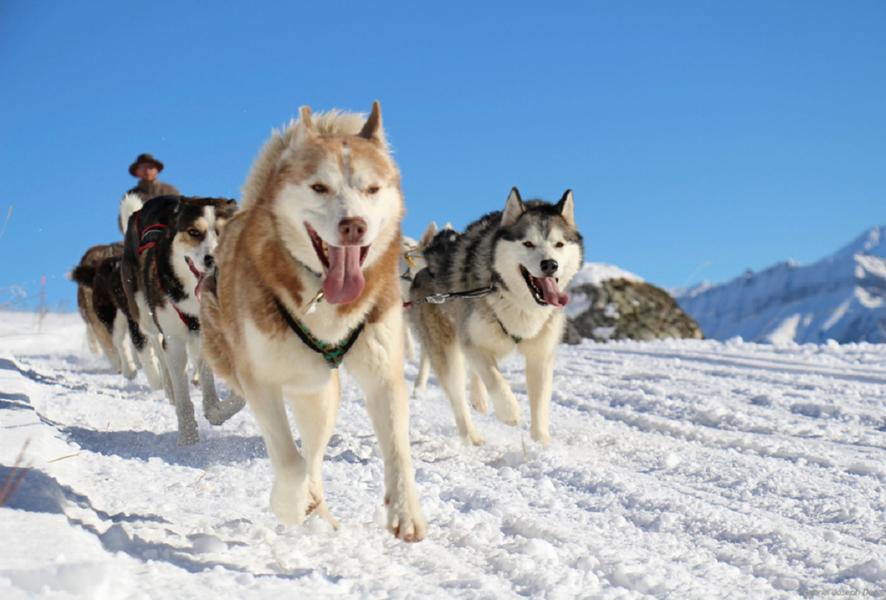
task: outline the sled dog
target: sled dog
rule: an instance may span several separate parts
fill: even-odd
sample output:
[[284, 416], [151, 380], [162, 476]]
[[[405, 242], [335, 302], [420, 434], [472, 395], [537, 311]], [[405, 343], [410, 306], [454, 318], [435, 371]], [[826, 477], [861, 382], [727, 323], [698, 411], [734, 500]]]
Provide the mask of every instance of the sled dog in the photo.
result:
[[[401, 296], [404, 302], [409, 301], [410, 288], [416, 274], [427, 266], [423, 254], [423, 250], [437, 233], [437, 223], [431, 222], [418, 241], [408, 237], [404, 236], [401, 246], [400, 273]], [[430, 369], [430, 365], [427, 353], [421, 352], [419, 356], [419, 369], [413, 389], [414, 393], [423, 391], [426, 387]], [[411, 361], [416, 359], [414, 329], [410, 319], [406, 319], [404, 328], [405, 338], [406, 357]]]
[[178, 440], [180, 444], [191, 444], [198, 441], [197, 425], [191, 400], [186, 369], [189, 355], [199, 371], [204, 413], [210, 424], [219, 425], [243, 407], [243, 400], [234, 396], [223, 402], [219, 402], [212, 372], [201, 360], [201, 343], [199, 313], [199, 299], [204, 275], [214, 267], [214, 254], [219, 234], [236, 210], [236, 202], [227, 199], [162, 196], [148, 201], [128, 218], [121, 269], [121, 277], [130, 312], [153, 345], [164, 369], [167, 395], [175, 407], [178, 421]]
[[[479, 445], [483, 441], [474, 428], [465, 399], [465, 357], [475, 377], [471, 381], [472, 404], [476, 407], [485, 408], [487, 391], [491, 398], [497, 419], [515, 426], [520, 421], [520, 408], [507, 382], [498, 369], [497, 361], [516, 348], [525, 356], [526, 382], [531, 414], [531, 436], [542, 444], [550, 443], [549, 418], [555, 348], [562, 337], [566, 321], [563, 309], [569, 298], [563, 291], [583, 263], [583, 241], [574, 221], [574, 202], [572, 192], [568, 190], [556, 204], [535, 200], [523, 202], [517, 189], [513, 187], [503, 211], [490, 213], [468, 226], [464, 233], [455, 235], [445, 230], [436, 235], [424, 252], [428, 267], [417, 275], [411, 288], [412, 314], [424, 353], [428, 353], [433, 369], [450, 400], [459, 434], [470, 443]], [[490, 288], [485, 296], [439, 304], [422, 301], [433, 294], [485, 288]]]
[[[426, 527], [417, 498], [409, 443], [407, 390], [403, 372], [403, 328], [398, 266], [403, 208], [399, 174], [383, 134], [380, 106], [375, 102], [368, 120], [357, 114], [334, 112], [314, 115], [308, 107], [301, 107], [299, 120], [272, 135], [259, 154], [243, 188], [241, 211], [228, 223], [217, 253], [217, 272], [207, 282], [201, 309], [205, 356], [218, 374], [246, 398], [260, 427], [274, 471], [270, 505], [277, 518], [286, 523], [300, 524], [312, 510], [335, 525], [324, 498], [321, 469], [324, 451], [331, 435], [340, 399], [339, 365], [343, 363], [362, 389], [383, 456], [388, 529], [405, 542], [423, 539]], [[301, 452], [296, 448], [287, 420], [285, 403], [289, 403], [301, 437]]]
[[[131, 316], [121, 277], [122, 243], [117, 243], [113, 254], [91, 264], [81, 262], [72, 272], [72, 277], [78, 284], [78, 305], [82, 289], [84, 297], [88, 296], [92, 300], [87, 307], [80, 305], [81, 313], [90, 311], [101, 324], [102, 334], [106, 339], [109, 335], [113, 345], [113, 353], [109, 358], [128, 380], [134, 379], [138, 366], [142, 366], [149, 385], [156, 389], [162, 389], [163, 383], [156, 356], [137, 322]], [[103, 349], [107, 342], [102, 342]]]
[[118, 260], [124, 250], [121, 242], [97, 245], [88, 249], [70, 275], [72, 280], [77, 283], [77, 302], [79, 312], [86, 325], [88, 342], [91, 350], [95, 353], [102, 352], [107, 358], [115, 370], [121, 373], [128, 379], [132, 379], [135, 375], [136, 366], [130, 350], [126, 343], [126, 324], [119, 321], [117, 311], [113, 304], [108, 304], [103, 293], [99, 292], [97, 299], [93, 287], [93, 281], [98, 265], [108, 260]]

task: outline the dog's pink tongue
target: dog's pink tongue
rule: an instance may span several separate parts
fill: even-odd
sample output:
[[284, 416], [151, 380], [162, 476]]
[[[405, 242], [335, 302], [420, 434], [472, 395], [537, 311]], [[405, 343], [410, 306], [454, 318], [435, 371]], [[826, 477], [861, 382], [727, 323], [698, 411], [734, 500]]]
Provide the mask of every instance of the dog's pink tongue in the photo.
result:
[[351, 302], [358, 298], [364, 287], [365, 281], [360, 264], [361, 247], [357, 246], [330, 246], [328, 248], [329, 270], [323, 285], [324, 296], [327, 301], [334, 304], [343, 304]]
[[555, 278], [551, 277], [535, 278], [536, 283], [541, 290], [545, 301], [549, 304], [556, 307], [564, 307], [569, 301], [568, 295], [560, 291]]

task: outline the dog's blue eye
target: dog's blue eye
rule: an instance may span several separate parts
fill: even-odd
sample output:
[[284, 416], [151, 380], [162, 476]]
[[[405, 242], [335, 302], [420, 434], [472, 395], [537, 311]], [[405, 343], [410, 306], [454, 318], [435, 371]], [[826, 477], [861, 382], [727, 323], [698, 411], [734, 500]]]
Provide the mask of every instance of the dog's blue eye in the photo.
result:
[[201, 237], [202, 235], [200, 231], [195, 229], [189, 229], [188, 232], [189, 235], [196, 238]]
[[329, 188], [323, 184], [317, 183], [312, 185], [311, 184], [311, 189], [314, 191], [319, 194], [326, 194], [329, 190]]
[[529, 248], [534, 248], [535, 246], [532, 242], [528, 241], [526, 241], [522, 244], [526, 247]]

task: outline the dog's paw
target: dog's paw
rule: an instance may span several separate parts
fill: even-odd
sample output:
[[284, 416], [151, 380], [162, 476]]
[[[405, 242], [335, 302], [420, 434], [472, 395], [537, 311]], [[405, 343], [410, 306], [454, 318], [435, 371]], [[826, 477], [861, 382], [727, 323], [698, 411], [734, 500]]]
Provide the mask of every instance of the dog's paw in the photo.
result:
[[479, 446], [484, 444], [485, 442], [484, 438], [477, 433], [477, 432], [473, 430], [461, 436], [464, 443], [468, 445]]
[[493, 402], [495, 411], [495, 415], [498, 420], [506, 425], [515, 426], [520, 423], [521, 413], [519, 405], [513, 394], [508, 391], [508, 394], [497, 395], [493, 396]]
[[531, 432], [531, 436], [533, 440], [543, 446], [547, 446], [550, 444], [551, 440], [550, 434], [546, 431], [537, 430], [536, 428], [532, 428]]
[[470, 401], [471, 404], [474, 409], [482, 414], [488, 414], [488, 394], [485, 387], [481, 384], [477, 385], [472, 382], [471, 388]]
[[409, 500], [389, 502], [386, 497], [387, 513], [387, 526], [394, 536], [405, 542], [418, 542], [425, 538], [427, 525], [417, 501], [413, 498]]
[[215, 426], [219, 426], [236, 414], [245, 406], [245, 400], [237, 396], [232, 395], [229, 399], [219, 402], [205, 411], [205, 415], [210, 424]]
[[271, 491], [271, 508], [277, 518], [286, 525], [299, 525], [303, 523], [308, 513], [311, 501], [308, 480], [304, 477], [288, 477], [284, 478], [276, 478]]
[[199, 440], [199, 435], [196, 426], [192, 427], [187, 427], [179, 430], [178, 439], [178, 445], [183, 446], [196, 444]]

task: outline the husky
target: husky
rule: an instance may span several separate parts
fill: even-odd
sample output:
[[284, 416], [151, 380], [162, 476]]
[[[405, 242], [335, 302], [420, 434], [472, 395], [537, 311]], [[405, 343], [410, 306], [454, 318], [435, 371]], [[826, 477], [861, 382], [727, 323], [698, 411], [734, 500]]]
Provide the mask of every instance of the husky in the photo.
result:
[[[416, 274], [427, 266], [422, 250], [429, 244], [437, 232], [437, 223], [431, 222], [418, 241], [408, 237], [404, 236], [401, 244], [400, 275], [401, 297], [404, 302], [409, 301], [410, 288]], [[415, 393], [423, 391], [426, 387], [430, 369], [430, 364], [426, 353], [422, 352], [419, 356], [419, 369], [413, 391]], [[404, 329], [405, 337], [406, 358], [411, 361], [417, 358], [415, 350], [415, 335], [411, 321], [407, 319]]]
[[[531, 437], [545, 446], [550, 442], [549, 417], [555, 349], [562, 336], [566, 321], [563, 309], [569, 298], [564, 291], [583, 263], [583, 240], [575, 225], [573, 193], [567, 190], [557, 204], [534, 200], [523, 202], [517, 189], [513, 187], [503, 211], [490, 213], [468, 226], [464, 233], [439, 232], [423, 252], [429, 266], [417, 275], [411, 288], [412, 315], [424, 352], [428, 353], [431, 364], [452, 405], [458, 432], [467, 442], [477, 445], [484, 442], [475, 429], [465, 401], [465, 356], [474, 375], [471, 383], [472, 403], [479, 408], [485, 407], [487, 393], [491, 397], [497, 419], [507, 424], [516, 426], [521, 418], [519, 405], [497, 365], [498, 360], [515, 349], [525, 356], [526, 381], [531, 413]], [[428, 302], [436, 295], [485, 288], [485, 296], [442, 304]]]
[[220, 233], [237, 208], [236, 201], [227, 199], [162, 196], [148, 201], [128, 218], [121, 269], [121, 276], [130, 314], [146, 334], [160, 359], [166, 379], [165, 386], [168, 397], [175, 407], [178, 420], [178, 442], [182, 445], [198, 442], [197, 425], [190, 397], [186, 371], [189, 354], [200, 374], [204, 414], [211, 424], [220, 425], [242, 408], [244, 402], [235, 395], [221, 403], [218, 398], [211, 369], [201, 361], [201, 343], [199, 315], [199, 300], [203, 278], [214, 265], [214, 253]]
[[[408, 432], [408, 395], [403, 370], [403, 328], [398, 266], [401, 239], [400, 224], [404, 210], [399, 173], [386, 143], [379, 102], [374, 102], [370, 116], [335, 111], [314, 115], [308, 106], [300, 108], [299, 117], [265, 143], [243, 187], [241, 211], [227, 225], [217, 253], [217, 272], [208, 279], [201, 308], [205, 356], [220, 377], [247, 399], [263, 435], [274, 473], [269, 507], [284, 524], [300, 524], [312, 511], [337, 527], [325, 501], [321, 471], [323, 455], [333, 429], [340, 400], [339, 366], [343, 363], [362, 389], [383, 456], [387, 528], [402, 541], [420, 541], [427, 531], [415, 487]], [[297, 449], [287, 420], [286, 403], [291, 408], [301, 439], [301, 452]]]
[[[119, 242], [113, 255], [107, 256], [96, 263], [78, 265], [72, 272], [72, 278], [91, 300], [90, 308], [103, 327], [102, 332], [112, 340], [114, 350], [109, 357], [127, 379], [131, 380], [135, 378], [138, 367], [142, 367], [149, 385], [155, 389], [161, 389], [163, 385], [157, 358], [138, 324], [132, 319], [122, 282], [120, 266], [124, 246]], [[81, 292], [78, 288], [78, 303]]]
[[118, 260], [123, 252], [123, 243], [116, 243], [96, 245], [88, 249], [70, 275], [72, 280], [78, 284], [77, 297], [78, 310], [86, 325], [88, 342], [93, 353], [103, 352], [115, 370], [123, 374], [127, 379], [133, 379], [137, 368], [125, 340], [125, 325], [121, 326], [116, 309], [112, 303], [105, 302], [106, 296], [100, 292], [96, 298], [93, 283], [98, 265], [108, 260]]

